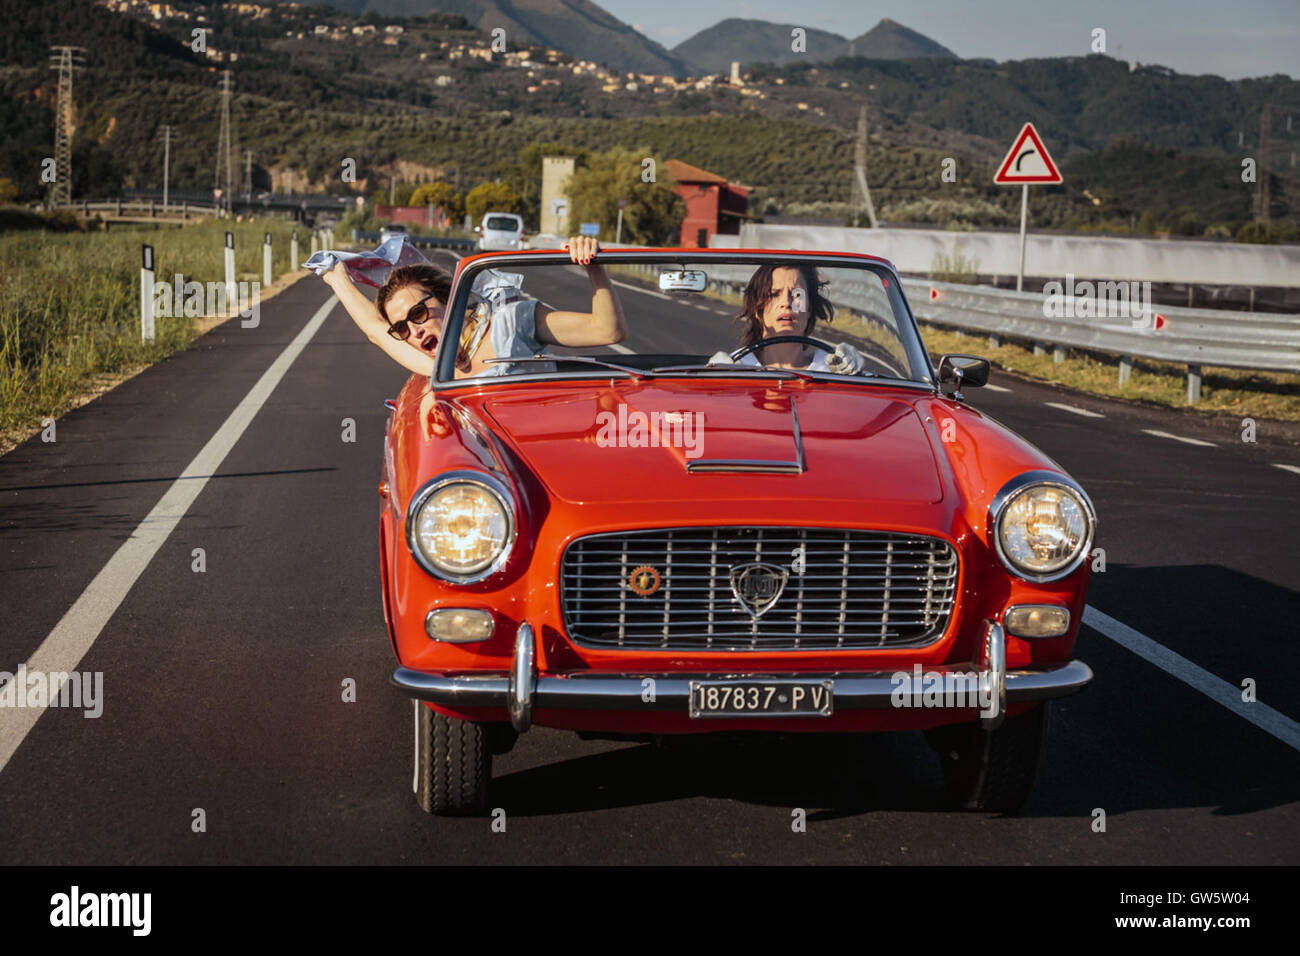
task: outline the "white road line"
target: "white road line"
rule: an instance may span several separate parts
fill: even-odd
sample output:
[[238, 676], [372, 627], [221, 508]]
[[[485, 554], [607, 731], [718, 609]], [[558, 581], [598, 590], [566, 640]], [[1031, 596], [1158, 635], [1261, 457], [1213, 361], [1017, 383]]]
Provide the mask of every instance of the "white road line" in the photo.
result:
[[999, 393], [1010, 393], [1012, 390], [1008, 388], [989, 384], [985, 384], [982, 388], [989, 391]]
[[1084, 610], [1083, 623], [1207, 696], [1240, 717], [1300, 752], [1300, 723], [1260, 702], [1246, 703], [1241, 698], [1241, 688], [1233, 686], [1157, 642], [1089, 605]]
[[1105, 418], [1103, 414], [1073, 406], [1052, 402], [1044, 402], [1046, 406], [1065, 411], [1085, 417], [1096, 418]]
[[1143, 429], [1144, 433], [1154, 436], [1168, 439], [1196, 446], [1209, 447], [1217, 447], [1214, 443], [1175, 435], [1161, 430]]
[[1300, 474], [1300, 466], [1285, 464], [1274, 463], [1273, 466], [1293, 473]]
[[618, 343], [610, 344], [610, 348], [615, 351], [624, 354], [635, 354], [633, 349]]
[[[183, 517], [294, 362], [338, 302], [332, 295], [277, 357], [125, 542], [122, 544], [26, 662], [27, 672], [73, 673], [142, 573]], [[46, 709], [41, 706], [0, 707], [0, 773]]]
[[669, 300], [672, 298], [665, 294], [650, 290], [643, 287], [616, 280], [611, 280], [612, 284], [627, 289], [647, 295], [653, 296], [665, 300]]

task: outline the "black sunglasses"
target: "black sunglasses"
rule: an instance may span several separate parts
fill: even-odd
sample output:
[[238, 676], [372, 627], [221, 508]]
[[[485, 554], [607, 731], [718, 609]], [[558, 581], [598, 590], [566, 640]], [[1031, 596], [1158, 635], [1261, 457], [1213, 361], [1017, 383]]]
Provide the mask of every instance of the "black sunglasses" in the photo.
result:
[[390, 335], [399, 340], [407, 340], [411, 333], [411, 326], [423, 324], [436, 314], [436, 318], [441, 319], [444, 314], [444, 309], [440, 306], [433, 309], [428, 308], [425, 303], [436, 296], [431, 293], [412, 306], [405, 318], [389, 325], [388, 331]]

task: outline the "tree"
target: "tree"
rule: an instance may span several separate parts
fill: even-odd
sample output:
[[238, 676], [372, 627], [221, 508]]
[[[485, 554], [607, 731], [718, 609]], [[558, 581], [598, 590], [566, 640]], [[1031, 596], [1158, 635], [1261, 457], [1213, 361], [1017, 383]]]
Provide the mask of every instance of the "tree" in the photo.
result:
[[488, 211], [517, 213], [522, 207], [522, 202], [519, 196], [508, 184], [501, 182], [485, 182], [473, 188], [465, 198], [465, 210], [476, 223]]
[[4, 177], [0, 177], [0, 204], [10, 203], [17, 199], [19, 192], [17, 188], [9, 178]]
[[426, 206], [431, 204], [442, 209], [450, 223], [458, 224], [465, 212], [464, 200], [448, 182], [437, 181], [422, 185], [412, 194], [410, 201], [411, 206]]
[[[617, 147], [606, 152], [592, 155], [586, 167], [575, 170], [564, 187], [570, 202], [568, 220], [571, 224], [586, 222], [600, 222], [602, 237], [608, 241], [615, 239], [619, 198], [627, 200], [623, 218], [623, 241], [635, 244], [654, 245], [665, 244], [675, 239], [685, 214], [684, 203], [672, 188], [675, 184], [663, 177], [663, 163], [645, 151], [634, 151]], [[660, 173], [656, 182], [645, 182], [642, 178], [646, 158], [655, 159], [654, 168]]]

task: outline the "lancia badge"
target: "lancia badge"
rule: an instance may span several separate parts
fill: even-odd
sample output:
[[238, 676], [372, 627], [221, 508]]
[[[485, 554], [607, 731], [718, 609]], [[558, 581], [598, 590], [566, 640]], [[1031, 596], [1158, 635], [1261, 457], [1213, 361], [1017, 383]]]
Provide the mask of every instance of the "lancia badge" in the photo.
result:
[[774, 605], [781, 596], [788, 578], [787, 569], [775, 565], [760, 563], [751, 563], [732, 567], [730, 571], [730, 582], [733, 594], [742, 607], [756, 620]]

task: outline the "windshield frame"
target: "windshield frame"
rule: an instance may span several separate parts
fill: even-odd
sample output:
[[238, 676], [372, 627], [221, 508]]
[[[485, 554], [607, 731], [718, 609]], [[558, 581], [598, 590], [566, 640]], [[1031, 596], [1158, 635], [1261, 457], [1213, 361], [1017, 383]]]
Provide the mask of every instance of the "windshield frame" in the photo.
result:
[[[898, 322], [900, 344], [922, 378], [894, 378], [882, 375], [856, 376], [799, 370], [801, 376], [829, 382], [875, 387], [904, 387], [936, 392], [938, 383], [916, 319], [896, 270], [887, 260], [862, 254], [784, 251], [684, 249], [600, 249], [597, 261], [603, 265], [647, 263], [682, 268], [692, 265], [707, 267], [708, 263], [761, 266], [770, 263], [809, 263], [820, 268], [847, 268], [872, 272], [891, 281], [906, 317]], [[569, 254], [561, 249], [475, 255], [458, 264], [447, 321], [437, 348], [430, 384], [434, 391], [502, 385], [524, 382], [604, 379], [624, 373], [594, 366], [589, 370], [544, 372], [455, 378], [455, 350], [475, 277], [485, 268], [506, 269], [542, 265], [572, 265]], [[675, 374], [658, 373], [654, 378], [698, 378], [769, 376], [780, 368], [737, 365]]]

